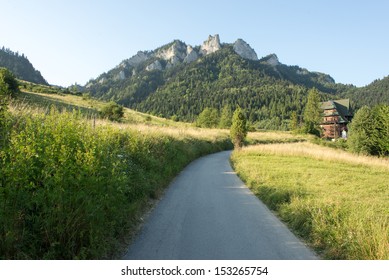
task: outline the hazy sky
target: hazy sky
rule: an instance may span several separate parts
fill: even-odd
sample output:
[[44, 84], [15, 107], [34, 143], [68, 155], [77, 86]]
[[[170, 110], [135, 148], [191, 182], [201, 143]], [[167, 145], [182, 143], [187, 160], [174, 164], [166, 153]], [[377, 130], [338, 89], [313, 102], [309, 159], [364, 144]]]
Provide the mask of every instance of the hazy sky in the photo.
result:
[[151, 50], [177, 39], [192, 45], [199, 45], [211, 34], [219, 34], [222, 42], [231, 43], [241, 37], [254, 48], [260, 58], [274, 52], [279, 58], [280, 62], [290, 65], [298, 65], [311, 71], [317, 71], [329, 74], [338, 82], [360, 86], [366, 85], [376, 79], [389, 75], [389, 1], [370, 0], [366, 1], [352, 0], [308, 0], [241, 0], [237, 1], [207, 0], [184, 1], [172, 0], [153, 1], [149, 0], [130, 1], [120, 0], [0, 0], [0, 45], [25, 54], [36, 69], [38, 69], [50, 84], [67, 86], [76, 82], [83, 85], [91, 78], [109, 70], [141, 50]]

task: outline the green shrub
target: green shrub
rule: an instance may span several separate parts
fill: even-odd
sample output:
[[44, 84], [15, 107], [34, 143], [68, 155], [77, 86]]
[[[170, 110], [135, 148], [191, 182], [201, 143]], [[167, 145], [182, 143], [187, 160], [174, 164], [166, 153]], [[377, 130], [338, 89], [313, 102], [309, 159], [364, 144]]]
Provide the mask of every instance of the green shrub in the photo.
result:
[[0, 98], [9, 97], [11, 97], [19, 91], [19, 86], [17, 81], [12, 73], [8, 69], [4, 68], [0, 68]]
[[110, 102], [101, 110], [100, 114], [102, 118], [106, 118], [110, 120], [111, 121], [113, 121], [120, 122], [124, 115], [124, 110], [123, 106], [119, 105], [118, 104], [114, 102]]

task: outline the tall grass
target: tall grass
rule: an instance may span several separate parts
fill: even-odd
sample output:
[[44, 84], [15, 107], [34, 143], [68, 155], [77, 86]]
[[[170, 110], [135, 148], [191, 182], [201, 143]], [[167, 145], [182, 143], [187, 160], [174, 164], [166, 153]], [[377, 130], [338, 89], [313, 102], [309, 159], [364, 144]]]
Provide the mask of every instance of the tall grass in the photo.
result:
[[294, 134], [290, 132], [284, 131], [264, 131], [258, 132], [260, 131], [256, 132], [250, 132], [247, 137], [246, 141], [248, 145], [263, 144], [286, 143], [304, 142], [311, 138], [313, 138], [309, 135], [304, 135]]
[[232, 158], [233, 164], [238, 173], [252, 190], [260, 198], [297, 232], [311, 244], [324, 258], [333, 259], [389, 259], [389, 164], [388, 160], [371, 157], [356, 156], [345, 152], [315, 145], [308, 143], [258, 145], [234, 152]]
[[232, 147], [227, 135], [222, 132], [214, 135], [187, 133], [183, 130], [175, 133], [161, 130], [155, 131], [150, 127], [118, 126], [104, 122], [93, 125], [91, 120], [84, 119], [80, 113], [59, 112], [54, 109], [44, 113], [37, 111], [23, 113], [14, 109], [6, 145], [0, 152], [0, 259], [98, 259], [115, 257], [122, 240], [134, 227], [136, 219], [151, 197], [156, 197], [167, 184], [184, 166], [197, 157]]

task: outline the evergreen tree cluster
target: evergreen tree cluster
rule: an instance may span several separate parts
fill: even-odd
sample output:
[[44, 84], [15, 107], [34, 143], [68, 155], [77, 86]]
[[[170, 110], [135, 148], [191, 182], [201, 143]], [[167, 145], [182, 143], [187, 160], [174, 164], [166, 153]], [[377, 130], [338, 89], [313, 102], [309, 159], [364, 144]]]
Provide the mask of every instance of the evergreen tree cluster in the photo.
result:
[[14, 52], [7, 48], [3, 47], [0, 50], [0, 67], [4, 67], [10, 70], [14, 74], [16, 78], [27, 81], [39, 84], [48, 85], [47, 81], [43, 78], [40, 72], [33, 67], [33, 66], [24, 54], [19, 54], [18, 52]]
[[372, 107], [379, 104], [389, 104], [389, 75], [387, 77], [373, 81], [372, 83], [364, 87], [359, 88], [355, 87], [351, 87], [346, 91], [342, 95], [343, 97], [351, 99], [353, 103], [354, 108], [358, 109], [365, 105]]

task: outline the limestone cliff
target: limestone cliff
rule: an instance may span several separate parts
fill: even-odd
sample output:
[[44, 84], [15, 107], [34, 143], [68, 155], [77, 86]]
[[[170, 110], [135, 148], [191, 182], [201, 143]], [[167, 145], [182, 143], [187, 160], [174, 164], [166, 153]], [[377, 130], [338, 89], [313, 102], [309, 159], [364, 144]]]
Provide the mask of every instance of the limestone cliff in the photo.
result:
[[215, 52], [221, 49], [220, 39], [218, 34], [217, 34], [213, 36], [209, 35], [208, 39], [205, 41], [203, 43], [200, 48], [200, 53], [204, 55], [207, 55]]
[[243, 58], [251, 60], [258, 60], [258, 58], [256, 52], [251, 48], [249, 44], [247, 44], [244, 40], [240, 39], [239, 39], [233, 44], [233, 48], [235, 52]]
[[273, 54], [272, 54], [268, 56], [266, 60], [266, 62], [272, 66], [276, 66], [280, 64], [279, 60], [278, 59], [277, 55]]

